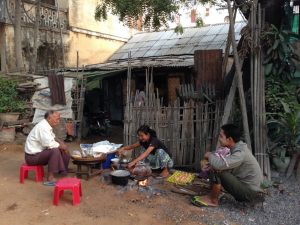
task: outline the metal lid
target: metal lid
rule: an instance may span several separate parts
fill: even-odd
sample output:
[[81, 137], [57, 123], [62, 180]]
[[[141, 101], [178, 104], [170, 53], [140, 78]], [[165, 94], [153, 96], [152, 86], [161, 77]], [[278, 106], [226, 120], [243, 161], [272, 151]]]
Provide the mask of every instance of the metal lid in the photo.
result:
[[114, 170], [116, 171], [112, 171], [110, 174], [113, 176], [119, 177], [123, 177], [130, 176], [130, 172], [126, 170]]

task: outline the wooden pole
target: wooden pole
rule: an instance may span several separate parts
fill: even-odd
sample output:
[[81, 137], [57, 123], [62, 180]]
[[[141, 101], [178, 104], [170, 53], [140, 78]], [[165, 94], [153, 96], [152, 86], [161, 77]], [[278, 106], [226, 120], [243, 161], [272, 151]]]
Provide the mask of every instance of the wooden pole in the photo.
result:
[[39, 35], [40, 19], [40, 12], [41, 0], [36, 0], [36, 6], [35, 19], [34, 36], [34, 40], [33, 55], [33, 59], [32, 64], [30, 70], [35, 74], [37, 69], [37, 65], [38, 51]]
[[230, 0], [227, 0], [228, 9], [231, 26], [230, 25], [230, 30], [232, 41], [232, 45], [236, 70], [237, 76], [237, 86], [238, 86], [240, 102], [243, 120], [243, 126], [245, 135], [245, 139], [248, 146], [251, 151], [251, 145], [251, 141], [249, 129], [247, 111], [246, 107], [246, 103], [244, 93], [243, 82], [242, 77], [241, 66], [238, 54], [235, 35], [234, 24], [234, 20], [233, 13]]
[[237, 86], [237, 76], [235, 72], [230, 90], [228, 97], [227, 97], [224, 109], [224, 111], [221, 124], [223, 125], [227, 123], [228, 123], [229, 118], [231, 113], [234, 100], [236, 92]]
[[132, 135], [130, 129], [130, 123], [131, 123], [130, 119], [130, 115], [131, 101], [130, 102], [131, 94], [130, 95], [131, 87], [131, 51], [129, 51], [128, 56], [128, 65], [126, 89], [126, 102], [125, 109], [124, 128], [124, 143], [128, 145], [131, 138], [129, 137]]
[[84, 103], [84, 99], [86, 83], [86, 78], [82, 75], [80, 91], [80, 97], [78, 111], [78, 117], [79, 125], [78, 134], [78, 138], [80, 141], [82, 137], [83, 121], [83, 117]]
[[[226, 74], [226, 69], [228, 61], [228, 59], [230, 52], [230, 48], [232, 40], [231, 37], [230, 32], [230, 28], [231, 30], [230, 26], [232, 26], [231, 22], [229, 25], [229, 26], [229, 28], [227, 40], [225, 51], [224, 57], [222, 65], [222, 76], [223, 78]], [[236, 17], [236, 15], [238, 10], [235, 7], [234, 9], [234, 21]]]
[[76, 57], [77, 55], [76, 60], [76, 68], [77, 74], [78, 76], [79, 62], [79, 51], [76, 51]]
[[56, 0], [57, 12], [59, 26], [60, 32], [61, 45], [62, 51], [62, 61], [63, 65], [62, 66], [64, 70], [65, 68], [65, 53], [63, 40], [63, 36], [61, 22], [60, 17], [59, 13], [60, 15], [60, 10], [58, 0]]
[[15, 49], [16, 63], [16, 67], [17, 71], [21, 71], [23, 67], [22, 47], [22, 40], [21, 21], [22, 12], [21, 7], [21, 0], [15, 0], [15, 11], [14, 30], [14, 39]]
[[[6, 59], [6, 27], [4, 23], [0, 23], [0, 46], [1, 46], [0, 50], [1, 66], [1, 72], [7, 72], [6, 67], [7, 64]], [[3, 3], [6, 4], [6, 2]]]
[[[78, 138], [80, 141], [82, 137], [83, 121], [84, 117], [83, 116], [84, 105], [85, 97], [84, 99], [85, 94], [86, 84], [86, 77], [82, 74], [81, 80], [80, 93], [79, 91], [78, 109], [77, 118], [79, 122], [78, 137]], [[77, 52], [78, 66], [79, 64], [79, 52]], [[78, 67], [77, 69], [77, 79], [78, 77]]]
[[[235, 73], [232, 82], [231, 86], [230, 91], [227, 97], [224, 109], [224, 113], [222, 119], [221, 125], [227, 124], [231, 113], [234, 100], [236, 92], [237, 84], [236, 71]], [[222, 72], [223, 78], [226, 74], [226, 65], [227, 67], [229, 53], [232, 40], [230, 31], [232, 24], [230, 23], [227, 40], [224, 59], [222, 67]], [[234, 14], [234, 19], [235, 21], [237, 10], [238, 9], [235, 9]], [[241, 61], [241, 64], [243, 64], [243, 61]]]
[[259, 49], [261, 45], [260, 34], [264, 26], [263, 19], [264, 17], [260, 5], [257, 0], [253, 2], [251, 10], [251, 17], [250, 21], [251, 37], [252, 41], [251, 46], [251, 95], [252, 105], [253, 127], [253, 137], [254, 149], [255, 155], [261, 168], [264, 175], [270, 180], [270, 165], [269, 158], [267, 152], [267, 132], [266, 123], [265, 100], [265, 80], [263, 68], [263, 53]]

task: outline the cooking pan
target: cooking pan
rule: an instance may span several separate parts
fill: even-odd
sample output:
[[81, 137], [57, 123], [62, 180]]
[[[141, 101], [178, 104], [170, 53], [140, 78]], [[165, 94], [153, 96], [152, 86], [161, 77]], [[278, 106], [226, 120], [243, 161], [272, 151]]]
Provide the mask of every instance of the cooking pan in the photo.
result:
[[120, 166], [122, 169], [126, 169], [127, 168], [129, 163], [130, 163], [130, 160], [129, 160], [125, 158], [121, 158], [119, 162]]
[[113, 183], [117, 185], [126, 186], [128, 184], [128, 180], [130, 176], [130, 172], [126, 170], [114, 170], [116, 171], [112, 171], [110, 174], [112, 178], [112, 183]]

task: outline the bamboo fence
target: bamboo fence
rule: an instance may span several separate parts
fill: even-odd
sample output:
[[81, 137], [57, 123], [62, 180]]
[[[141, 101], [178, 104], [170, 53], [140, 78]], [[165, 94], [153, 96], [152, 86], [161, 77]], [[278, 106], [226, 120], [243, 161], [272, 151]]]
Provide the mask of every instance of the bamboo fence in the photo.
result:
[[250, 20], [251, 37], [252, 41], [251, 46], [252, 51], [251, 58], [251, 88], [252, 104], [253, 126], [253, 137], [254, 149], [255, 155], [261, 168], [264, 175], [269, 179], [271, 175], [270, 170], [270, 162], [269, 157], [267, 153], [267, 133], [266, 120], [265, 97], [265, 78], [263, 66], [263, 56], [262, 52], [260, 48], [261, 44], [260, 35], [264, 25], [263, 22], [263, 12], [261, 9], [259, 3], [258, 5], [256, 0], [252, 6]]
[[133, 97], [127, 99], [132, 99], [126, 106], [124, 121], [124, 136], [125, 144], [130, 144], [137, 141], [137, 136], [136, 132], [139, 127], [144, 124], [148, 125], [156, 131], [159, 139], [163, 141], [172, 153], [175, 166], [182, 167], [192, 167], [199, 170], [199, 164], [206, 151], [214, 150], [216, 147], [223, 111], [224, 101], [216, 101], [212, 103], [205, 103], [191, 99], [183, 102], [178, 99], [172, 104], [167, 106], [163, 106], [158, 96], [158, 90], [154, 91], [153, 80], [153, 74], [149, 74], [149, 69], [146, 73], [146, 98], [142, 106], [138, 100], [139, 92], [137, 91]]
[[205, 102], [207, 101], [212, 103], [215, 100], [216, 96], [216, 89], [214, 84], [209, 84], [203, 85], [195, 89], [194, 86], [195, 85], [189, 84], [180, 85], [177, 89], [177, 93], [180, 99], [184, 100], [182, 101], [187, 101], [191, 99], [197, 102], [200, 101]]

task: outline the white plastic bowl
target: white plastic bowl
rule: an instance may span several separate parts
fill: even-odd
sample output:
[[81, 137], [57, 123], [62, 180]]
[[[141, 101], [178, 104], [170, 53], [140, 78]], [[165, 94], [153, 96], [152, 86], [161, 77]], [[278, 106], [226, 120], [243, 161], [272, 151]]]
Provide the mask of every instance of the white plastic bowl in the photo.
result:
[[112, 160], [111, 158], [111, 162], [114, 164], [118, 164], [120, 160], [119, 158], [113, 158]]

